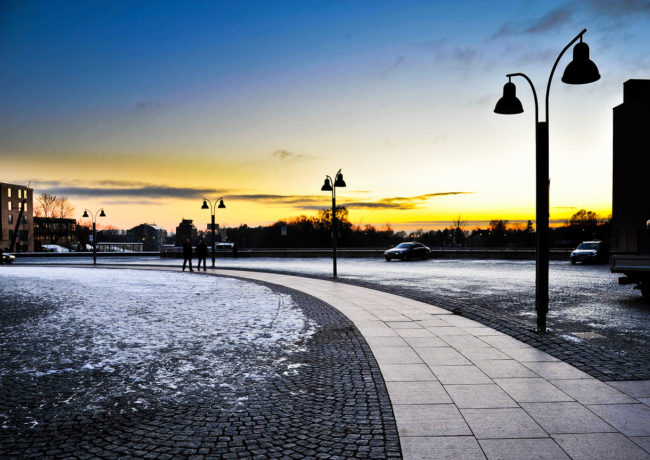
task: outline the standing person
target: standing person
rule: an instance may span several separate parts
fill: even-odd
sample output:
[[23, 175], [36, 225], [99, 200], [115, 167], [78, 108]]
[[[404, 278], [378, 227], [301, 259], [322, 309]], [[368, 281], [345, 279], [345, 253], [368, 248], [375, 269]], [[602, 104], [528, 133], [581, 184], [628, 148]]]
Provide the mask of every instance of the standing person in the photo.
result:
[[200, 243], [199, 243], [196, 248], [197, 258], [198, 256], [197, 270], [200, 271], [201, 263], [202, 260], [203, 262], [204, 271], [206, 271], [206, 260], [208, 252], [208, 249], [204, 239], [201, 239]]
[[192, 247], [190, 239], [186, 239], [185, 243], [183, 245], [183, 259], [184, 257], [182, 270], [185, 271], [185, 267], [187, 262], [189, 261], [189, 271], [191, 272], [193, 271], [192, 266]]

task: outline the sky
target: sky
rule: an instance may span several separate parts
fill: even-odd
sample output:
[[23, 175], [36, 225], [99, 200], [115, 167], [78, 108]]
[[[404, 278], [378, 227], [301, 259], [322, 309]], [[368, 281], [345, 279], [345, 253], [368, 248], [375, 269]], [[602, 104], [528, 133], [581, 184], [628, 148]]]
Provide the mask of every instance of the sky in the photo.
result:
[[320, 190], [326, 175], [333, 176], [341, 169], [348, 187], [337, 189], [337, 204], [348, 207], [353, 224], [391, 225], [395, 229], [442, 228], [459, 218], [472, 227], [496, 218], [515, 222], [535, 219], [535, 127], [533, 94], [524, 79], [513, 78], [525, 113], [506, 117], [492, 112], [510, 73], [524, 72], [532, 79], [542, 105], [551, 68], [560, 51], [582, 30], [602, 79], [587, 85], [565, 85], [560, 79], [573, 54], [565, 53], [552, 80], [549, 105], [551, 222], [561, 222], [580, 209], [592, 210], [605, 217], [611, 213], [612, 108], [622, 102], [624, 80], [650, 77], [650, 4], [649, 0], [521, 1], [192, 1], [0, 1], [0, 182], [30, 184], [36, 192], [69, 197], [80, 219], [84, 209], [104, 209], [108, 217], [98, 219], [98, 225], [128, 228], [146, 222], [174, 230], [182, 218], [192, 219], [201, 231], [210, 220], [210, 211], [201, 210], [202, 198], [224, 199], [226, 209], [216, 209], [216, 220], [221, 226], [266, 225], [285, 218], [312, 214], [331, 205], [331, 194]]

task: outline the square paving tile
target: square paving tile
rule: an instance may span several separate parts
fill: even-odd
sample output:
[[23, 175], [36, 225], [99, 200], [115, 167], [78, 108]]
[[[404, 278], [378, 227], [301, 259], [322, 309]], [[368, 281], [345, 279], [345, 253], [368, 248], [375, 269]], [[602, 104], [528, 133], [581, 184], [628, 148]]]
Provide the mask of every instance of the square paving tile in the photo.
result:
[[410, 321], [410, 319], [398, 312], [391, 310], [386, 309], [386, 310], [377, 311], [377, 310], [373, 312], [376, 317], [382, 321], [392, 321], [403, 322]]
[[472, 435], [470, 430], [458, 409], [452, 404], [437, 404], [433, 405], [394, 405], [393, 409], [397, 424], [400, 436], [453, 436]]
[[595, 434], [565, 434], [553, 435], [554, 439], [570, 457], [576, 460], [602, 460], [623, 459], [627, 460], [638, 459], [648, 459], [648, 454], [632, 441], [619, 433], [599, 433]]
[[378, 347], [408, 347], [409, 345], [403, 338], [396, 336], [391, 337], [365, 337], [366, 342], [370, 345], [371, 348]]
[[578, 402], [553, 402], [551, 403], [522, 403], [521, 406], [537, 423], [549, 433], [553, 434], [570, 433], [576, 434], [581, 433], [612, 432], [616, 430], [592, 412]]
[[588, 405], [589, 409], [591, 410], [622, 433], [628, 436], [650, 436], [650, 407], [642, 404], [613, 404], [611, 405]]
[[424, 328], [420, 328], [416, 329], [395, 329], [395, 332], [400, 336], [405, 338], [410, 337], [434, 337], [434, 334], [428, 330]]
[[535, 362], [527, 362], [523, 364], [542, 378], [549, 379], [578, 379], [591, 378], [591, 376], [569, 364], [561, 361], [539, 361]]
[[408, 460], [478, 460], [486, 458], [483, 453], [476, 439], [472, 436], [464, 436], [460, 437], [450, 436], [444, 437], [400, 437], [400, 442], [402, 447], [403, 459]]
[[455, 348], [460, 351], [467, 349], [484, 348], [493, 348], [485, 342], [473, 336], [455, 335], [446, 336], [442, 339], [445, 341], [451, 346]]
[[518, 407], [517, 403], [501, 389], [498, 385], [494, 384], [462, 385], [453, 385], [445, 385], [445, 388], [455, 403], [460, 408], [501, 408]]
[[386, 364], [413, 364], [422, 363], [422, 360], [412, 348], [408, 347], [379, 347], [373, 350], [373, 353], [377, 361], [380, 366]]
[[647, 452], [650, 453], [650, 437], [631, 437], [630, 439], [633, 441]]
[[578, 401], [584, 404], [613, 404], [636, 403], [636, 401], [612, 387], [595, 379], [581, 379], [577, 380], [551, 380], [551, 383]]
[[628, 381], [608, 382], [609, 385], [614, 387], [621, 391], [629, 396], [636, 398], [650, 398], [650, 380], [643, 380], [639, 381]]
[[523, 459], [530, 460], [560, 460], [569, 458], [553, 439], [545, 438], [539, 439], [487, 439], [479, 441], [484, 452], [489, 460], [519, 460]]
[[473, 364], [457, 351], [450, 347], [439, 347], [435, 348], [416, 348], [415, 350], [425, 363], [431, 366], [440, 365], [469, 365]]
[[457, 335], [462, 336], [471, 337], [471, 335], [465, 331], [457, 327], [449, 325], [448, 327], [428, 327], [426, 328], [439, 337], [443, 337], [453, 335]]
[[558, 359], [545, 352], [539, 350], [535, 348], [527, 346], [518, 346], [516, 347], [506, 347], [502, 348], [502, 351], [514, 359], [520, 362], [553, 361], [559, 361]]
[[505, 335], [499, 336], [488, 336], [482, 337], [482, 340], [497, 348], [502, 349], [514, 349], [522, 347], [529, 348], [529, 346], [518, 340], [512, 337]]
[[408, 320], [410, 321], [386, 321], [385, 324], [389, 327], [393, 329], [422, 329], [422, 325], [421, 327], [417, 322]]
[[384, 323], [377, 321], [373, 321], [377, 324], [357, 324], [355, 321], [355, 324], [364, 337], [378, 337], [397, 336], [397, 333], [388, 327]]
[[[506, 360], [500, 359], [496, 360], [492, 359], [486, 360], [482, 360], [472, 359], [475, 365], [492, 378], [502, 378], [529, 377], [533, 378], [538, 376], [535, 373], [518, 362], [513, 360]], [[464, 351], [463, 354], [467, 355], [469, 351]]]
[[547, 433], [521, 408], [507, 408], [503, 409], [461, 409], [462, 413], [477, 439], [487, 439], [502, 438], [506, 439], [521, 438], [539, 438], [548, 437]]
[[432, 372], [442, 384], [489, 384], [493, 383], [491, 379], [484, 374], [481, 370], [474, 366], [430, 366]]
[[440, 383], [436, 382], [392, 382], [388, 381], [386, 384], [392, 404], [394, 405], [401, 404], [434, 404], [443, 403], [447, 404], [452, 402], [449, 396]]
[[481, 327], [482, 325], [475, 321], [465, 317], [457, 315], [451, 315], [443, 318], [444, 321], [455, 326], [460, 327]]
[[385, 381], [436, 381], [437, 379], [426, 364], [389, 364], [381, 366], [381, 371]]
[[406, 337], [402, 339], [409, 345], [414, 348], [424, 348], [445, 347], [449, 347], [449, 345], [441, 339], [432, 334], [426, 337]]
[[461, 328], [470, 334], [477, 337], [484, 336], [503, 336], [503, 333], [491, 328], [487, 327], [471, 327], [461, 326]]
[[497, 384], [517, 402], [545, 402], [568, 401], [572, 401], [573, 399], [542, 378], [506, 378], [502, 379], [494, 379], [495, 383]]
[[437, 317], [430, 317], [430, 318], [423, 320], [418, 321], [418, 325], [419, 324], [423, 327], [450, 327], [452, 326], [448, 323]]
[[464, 348], [459, 350], [462, 354], [472, 361], [484, 360], [508, 360], [512, 361], [512, 358], [500, 351], [495, 348], [491, 347], [485, 347], [481, 348]]
[[433, 317], [432, 316], [429, 312], [428, 312], [416, 309], [412, 309], [408, 310], [401, 310], [401, 313], [407, 317], [411, 320], [416, 321], [427, 320]]

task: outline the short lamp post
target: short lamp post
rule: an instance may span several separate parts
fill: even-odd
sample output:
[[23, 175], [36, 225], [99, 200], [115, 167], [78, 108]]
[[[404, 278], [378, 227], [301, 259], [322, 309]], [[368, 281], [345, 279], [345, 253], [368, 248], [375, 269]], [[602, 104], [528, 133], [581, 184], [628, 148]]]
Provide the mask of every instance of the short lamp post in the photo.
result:
[[92, 221], [93, 249], [93, 264], [96, 265], [96, 249], [97, 245], [96, 236], [96, 221], [97, 217], [107, 217], [102, 207], [93, 214], [91, 210], [85, 209], [82, 218], [86, 218], [90, 217]]
[[547, 85], [545, 99], [545, 121], [539, 121], [539, 113], [537, 96], [534, 85], [528, 76], [522, 73], [506, 74], [510, 81], [504, 85], [503, 96], [496, 104], [494, 112], [498, 114], [518, 114], [523, 112], [523, 107], [516, 95], [516, 87], [511, 81], [512, 77], [519, 76], [525, 78], [532, 90], [535, 104], [536, 144], [536, 296], [537, 332], [546, 332], [546, 319], [548, 311], [549, 257], [549, 135], [548, 127], [549, 115], [549, 98], [550, 88], [553, 76], [560, 59], [572, 44], [580, 40], [573, 50], [573, 60], [567, 66], [562, 77], [563, 82], [569, 84], [587, 84], [598, 80], [600, 76], [597, 66], [589, 59], [589, 46], [581, 40], [587, 29], [584, 29], [566, 45], [557, 58], [552, 68]]
[[320, 191], [332, 191], [332, 225], [331, 223], [332, 231], [333, 266], [333, 278], [337, 278], [337, 258], [336, 254], [337, 248], [337, 233], [336, 200], [336, 187], [347, 187], [340, 169], [336, 174], [334, 182], [328, 174]]
[[[215, 208], [219, 208], [221, 209], [226, 208], [222, 198], [215, 200], [214, 204], [205, 197], [201, 209], [211, 209], [211, 222], [212, 246], [211, 250], [212, 252], [212, 268], [215, 268]], [[218, 200], [218, 205], [216, 204]]]

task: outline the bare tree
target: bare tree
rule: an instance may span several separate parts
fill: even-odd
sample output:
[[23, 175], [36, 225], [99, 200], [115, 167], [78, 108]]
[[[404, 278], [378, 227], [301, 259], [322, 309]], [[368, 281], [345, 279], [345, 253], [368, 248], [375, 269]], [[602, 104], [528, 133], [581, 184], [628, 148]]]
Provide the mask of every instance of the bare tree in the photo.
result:
[[72, 216], [75, 209], [69, 201], [67, 197], [59, 197], [45, 193], [42, 193], [37, 199], [37, 205], [35, 210], [35, 214], [37, 217], [52, 218], [68, 218]]

